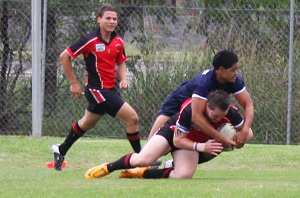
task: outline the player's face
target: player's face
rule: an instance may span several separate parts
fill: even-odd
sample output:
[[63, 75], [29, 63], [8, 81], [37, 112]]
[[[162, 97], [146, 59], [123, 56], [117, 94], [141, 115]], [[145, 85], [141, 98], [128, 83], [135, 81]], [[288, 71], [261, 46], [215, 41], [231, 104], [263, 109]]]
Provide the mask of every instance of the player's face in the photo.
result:
[[237, 64], [232, 65], [230, 68], [226, 69], [222, 67], [219, 70], [219, 78], [222, 83], [231, 82], [235, 82], [235, 80], [238, 74], [239, 63], [235, 63]]
[[206, 109], [208, 118], [209, 118], [211, 122], [216, 123], [221, 120], [221, 119], [227, 115], [228, 111], [229, 110], [226, 110], [224, 111], [219, 108], [213, 108], [215, 109], [210, 108], [209, 104], [207, 104]]
[[100, 26], [100, 29], [105, 32], [113, 32], [115, 29], [117, 25], [117, 13], [112, 11], [108, 11], [104, 12], [104, 13], [102, 17], [98, 17], [98, 22]]

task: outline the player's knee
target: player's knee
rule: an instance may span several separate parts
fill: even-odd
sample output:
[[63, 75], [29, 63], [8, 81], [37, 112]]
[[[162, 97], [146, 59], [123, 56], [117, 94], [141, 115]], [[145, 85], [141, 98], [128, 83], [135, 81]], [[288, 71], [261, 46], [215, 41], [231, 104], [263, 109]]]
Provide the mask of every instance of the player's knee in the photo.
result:
[[138, 166], [142, 167], [144, 166], [148, 166], [154, 162], [151, 158], [144, 156], [139, 156], [135, 161], [135, 166]]
[[78, 123], [81, 129], [82, 128], [84, 130], [88, 130], [93, 128], [95, 127], [97, 122], [95, 121], [90, 120], [83, 118], [79, 120]]
[[193, 177], [194, 173], [193, 173], [189, 171], [175, 171], [175, 178], [180, 179], [189, 179]]
[[138, 125], [139, 121], [139, 118], [136, 112], [131, 112], [128, 116], [127, 123], [128, 125], [133, 126]]

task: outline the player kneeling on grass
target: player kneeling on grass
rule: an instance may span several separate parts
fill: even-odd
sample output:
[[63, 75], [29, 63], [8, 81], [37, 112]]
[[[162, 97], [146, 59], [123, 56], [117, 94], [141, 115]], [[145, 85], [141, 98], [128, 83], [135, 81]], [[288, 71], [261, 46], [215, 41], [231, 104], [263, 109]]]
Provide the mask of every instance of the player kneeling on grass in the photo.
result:
[[[192, 178], [196, 170], [198, 164], [206, 162], [210, 160], [221, 153], [224, 149], [222, 144], [212, 139], [207, 135], [199, 130], [192, 124], [191, 99], [189, 99], [182, 104], [180, 112], [173, 116], [171, 118], [163, 127], [158, 130], [154, 136], [150, 139], [139, 153], [131, 153], [124, 156], [112, 163], [106, 163], [89, 169], [85, 174], [86, 179], [100, 178], [116, 170], [125, 169], [119, 176], [121, 178]], [[242, 127], [244, 120], [235, 107], [230, 105], [229, 96], [224, 90], [216, 90], [209, 94], [205, 110], [205, 114], [207, 119], [216, 129], [224, 123], [229, 122], [238, 129]], [[159, 169], [149, 169], [149, 166], [158, 159], [169, 152], [172, 154], [174, 162], [174, 166], [169, 168]], [[248, 141], [252, 138], [253, 134], [251, 130], [248, 136]]]

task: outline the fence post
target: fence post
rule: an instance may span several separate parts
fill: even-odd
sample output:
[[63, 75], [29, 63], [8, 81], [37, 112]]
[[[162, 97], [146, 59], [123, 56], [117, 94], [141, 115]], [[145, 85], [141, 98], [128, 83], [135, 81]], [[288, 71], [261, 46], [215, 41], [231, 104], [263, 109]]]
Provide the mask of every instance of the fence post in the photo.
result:
[[287, 120], [287, 144], [290, 144], [291, 142], [291, 122], [292, 98], [292, 89], [293, 71], [293, 52], [294, 46], [293, 42], [294, 34], [294, 0], [290, 0], [290, 29], [289, 48], [289, 54], [288, 73], [288, 101]]
[[42, 123], [42, 105], [41, 98], [42, 93], [41, 85], [42, 87], [41, 66], [41, 1], [37, 0], [32, 0], [31, 2], [32, 24], [32, 60], [32, 136], [35, 137], [41, 137]]

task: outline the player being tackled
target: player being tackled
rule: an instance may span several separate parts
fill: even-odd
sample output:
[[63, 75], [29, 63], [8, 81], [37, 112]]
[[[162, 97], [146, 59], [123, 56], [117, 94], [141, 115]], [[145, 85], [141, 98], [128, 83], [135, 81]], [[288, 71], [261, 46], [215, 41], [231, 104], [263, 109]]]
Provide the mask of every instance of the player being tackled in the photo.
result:
[[[86, 179], [100, 178], [114, 171], [127, 169], [118, 176], [121, 178], [192, 178], [196, 170], [197, 165], [208, 161], [219, 155], [223, 150], [224, 148], [221, 143], [206, 134], [192, 124], [191, 116], [192, 114], [191, 99], [184, 102], [179, 113], [171, 117], [171, 119], [161, 128], [157, 132], [146, 144], [139, 153], [130, 153], [111, 163], [106, 163], [92, 168], [87, 171], [85, 175]], [[235, 108], [230, 105], [229, 96], [224, 90], [217, 90], [210, 93], [206, 104], [205, 113], [207, 121], [216, 129], [223, 124], [229, 122], [234, 126], [242, 127], [244, 120]], [[150, 169], [149, 166], [158, 159], [171, 151], [174, 161], [174, 166], [168, 168], [156, 169]], [[252, 139], [253, 134], [249, 132], [247, 139], [248, 140]], [[223, 136], [221, 133], [219, 135]]]

